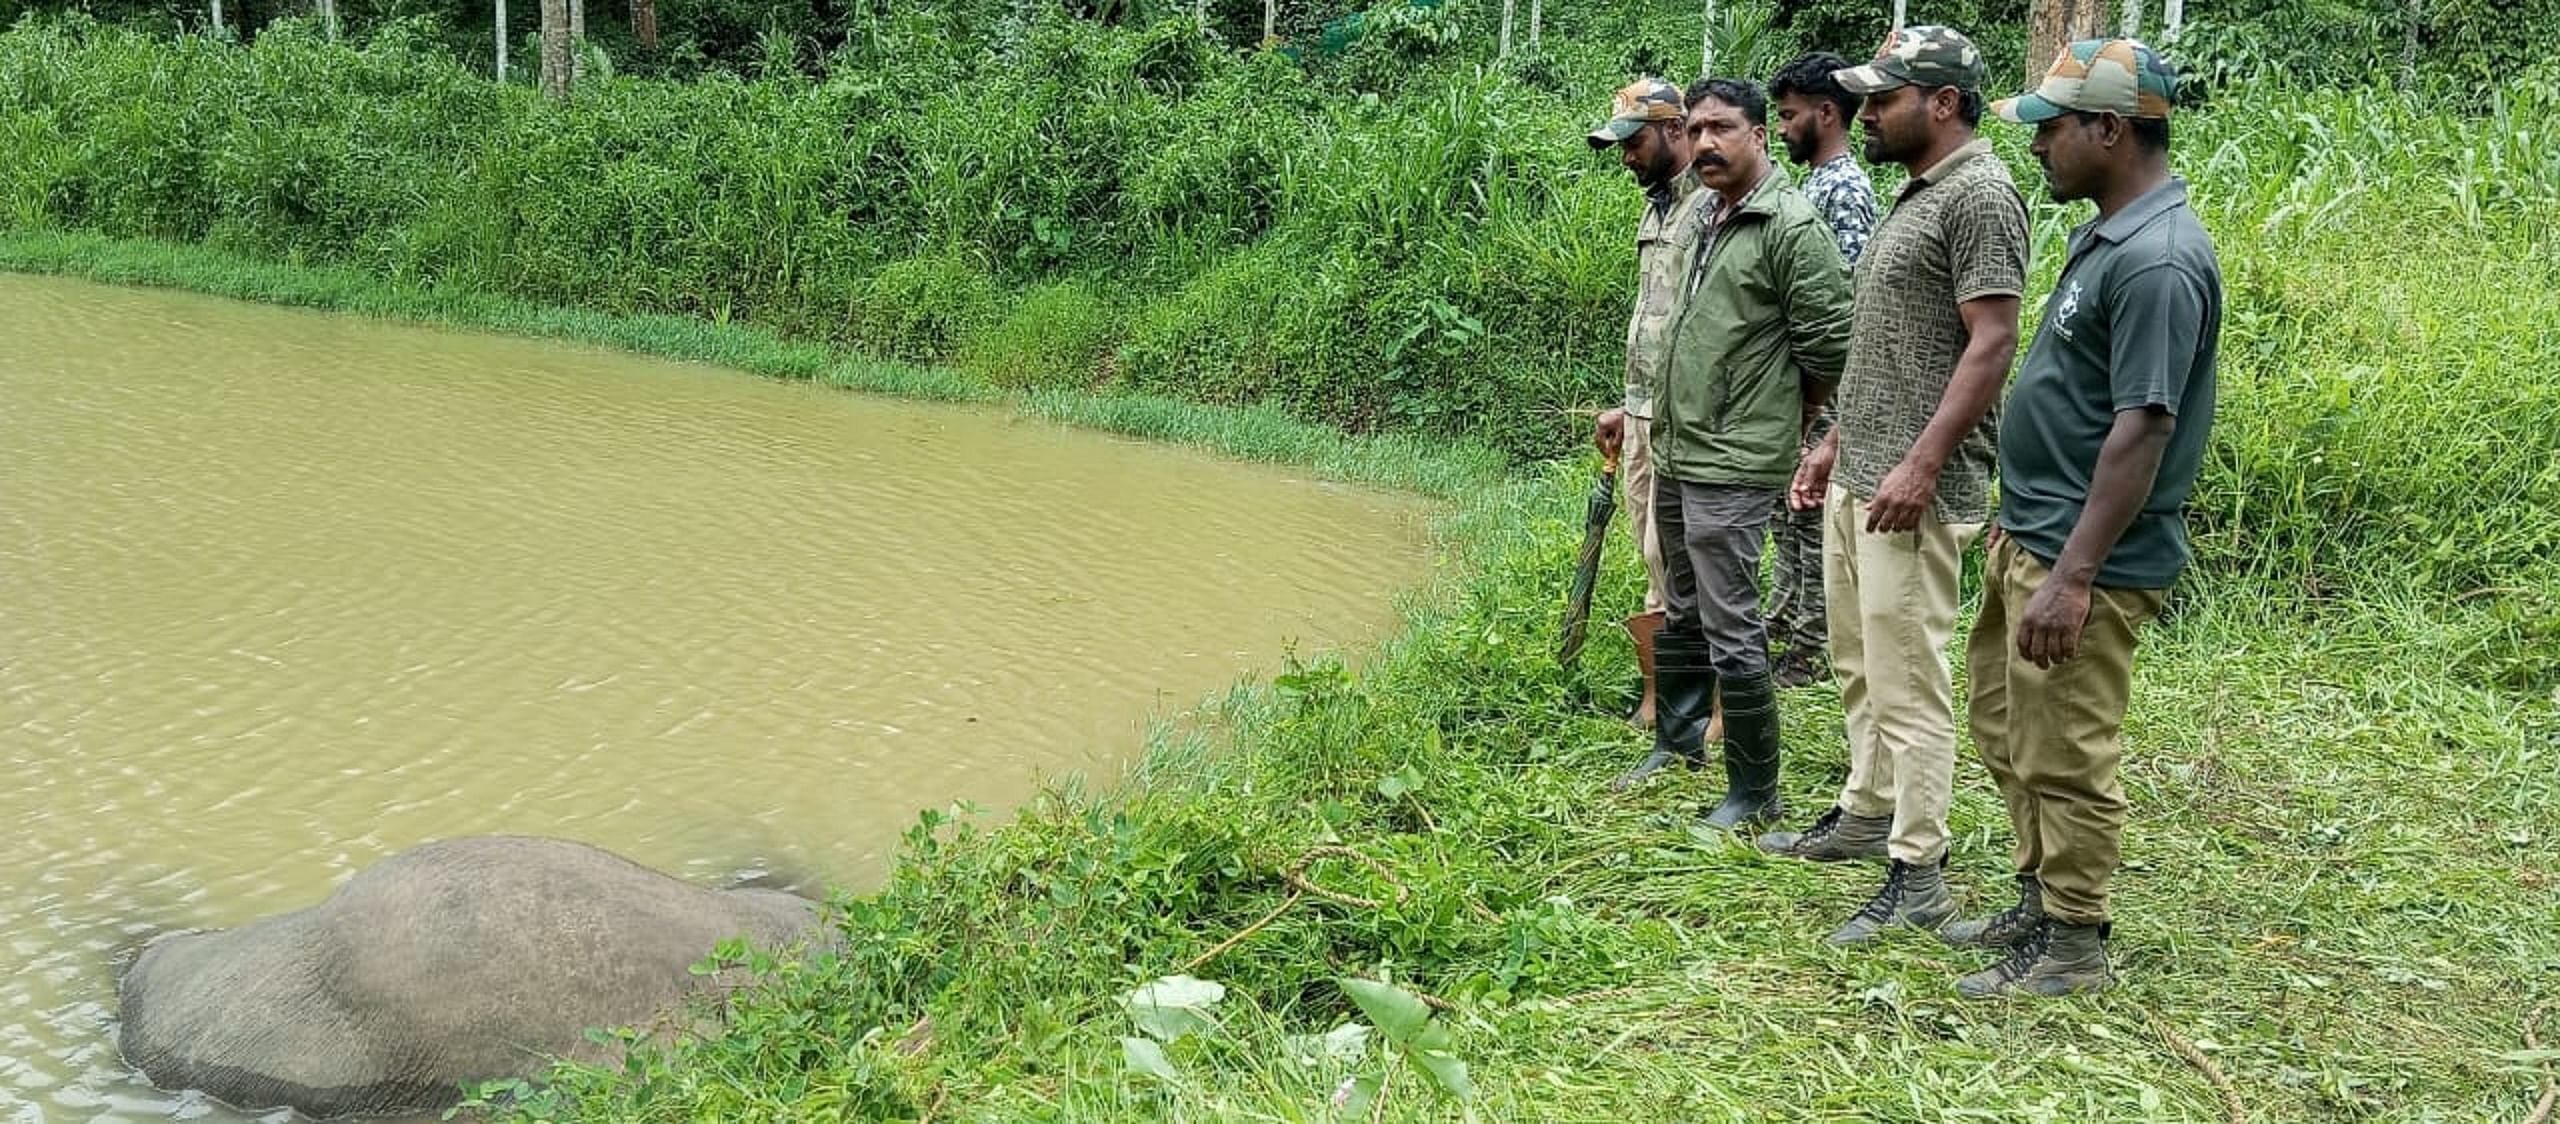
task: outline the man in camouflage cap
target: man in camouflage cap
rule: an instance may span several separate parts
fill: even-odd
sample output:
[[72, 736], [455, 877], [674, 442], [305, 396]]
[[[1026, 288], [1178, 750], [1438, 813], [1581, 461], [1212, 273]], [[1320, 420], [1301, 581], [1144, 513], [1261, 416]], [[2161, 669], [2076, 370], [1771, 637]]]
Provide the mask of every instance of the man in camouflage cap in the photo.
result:
[[[1643, 611], [1626, 619], [1643, 676], [1643, 693], [1632, 721], [1648, 729], [1655, 721], [1654, 639], [1663, 621], [1664, 560], [1652, 513], [1654, 481], [1650, 449], [1652, 404], [1671, 313], [1677, 300], [1679, 249], [1686, 241], [1674, 237], [1669, 219], [1698, 185], [1682, 120], [1686, 102], [1678, 88], [1658, 78], [1643, 78], [1616, 91], [1610, 119], [1587, 136], [1595, 150], [1616, 146], [1620, 159], [1649, 200], [1637, 231], [1638, 291], [1625, 345], [1625, 386], [1621, 405], [1602, 412], [1595, 426], [1595, 443], [1620, 465], [1630, 522], [1648, 575]], [[1674, 763], [1674, 755], [1656, 750], [1610, 784], [1612, 791], [1625, 791]], [[1721, 740], [1721, 715], [1711, 719], [1705, 740]]]
[[1878, 890], [1828, 938], [1835, 945], [1863, 944], [1893, 931], [1934, 930], [1957, 913], [1940, 873], [1950, 841], [1948, 826], [1957, 743], [1952, 676], [1945, 653], [1954, 637], [1964, 554], [1990, 517], [1990, 482], [1996, 459], [1996, 403], [2015, 353], [2030, 238], [2025, 205], [2005, 166], [1975, 130], [1983, 112], [1981, 52], [1949, 27], [1924, 25], [1897, 31], [1869, 64], [1835, 72], [1842, 87], [1867, 96], [1859, 117], [1869, 161], [1899, 164], [1910, 174], [1867, 242], [1856, 271], [1854, 325], [1832, 433], [1804, 457], [1788, 498], [1793, 507], [1828, 511], [1823, 553], [1833, 666], [1841, 686], [1850, 769], [1835, 804], [1803, 831], [1764, 834], [1759, 846], [1776, 855], [1823, 861], [1885, 859], [1889, 866]]
[[1915, 25], [1892, 32], [1869, 64], [1837, 70], [1834, 75], [1845, 90], [1866, 98], [1908, 85], [1926, 90], [1941, 88], [1978, 91], [1985, 77], [1983, 57], [1969, 38], [1952, 28], [1938, 25]]
[[1999, 117], [2037, 126], [2031, 148], [2057, 201], [2093, 200], [2097, 216], [2070, 234], [2066, 260], [2008, 398], [1999, 448], [2001, 499], [1980, 614], [1967, 644], [1972, 737], [2011, 814], [2020, 902], [2001, 914], [1943, 928], [1949, 942], [1988, 949], [2002, 959], [1957, 983], [1966, 997], [2070, 994], [2107, 986], [2108, 883], [2119, 862], [2127, 803], [2117, 774], [2138, 629], [2156, 616], [2190, 556], [2182, 512], [2197, 478], [2213, 416], [2222, 286], [2214, 248], [2167, 159], [2175, 75], [2151, 49], [2130, 39], [2073, 42], [2034, 91], [1993, 106]]

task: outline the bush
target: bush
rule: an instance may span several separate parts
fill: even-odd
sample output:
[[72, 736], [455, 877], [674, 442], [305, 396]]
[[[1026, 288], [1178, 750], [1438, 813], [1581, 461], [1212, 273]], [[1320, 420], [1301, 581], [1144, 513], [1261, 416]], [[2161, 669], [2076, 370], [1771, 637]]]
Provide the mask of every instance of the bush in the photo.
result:
[[1075, 390], [1098, 389], [1114, 375], [1109, 360], [1119, 329], [1117, 314], [1109, 302], [1085, 282], [1065, 281], [1038, 286], [1025, 295], [1002, 321], [968, 341], [962, 366], [991, 384], [1009, 388]]

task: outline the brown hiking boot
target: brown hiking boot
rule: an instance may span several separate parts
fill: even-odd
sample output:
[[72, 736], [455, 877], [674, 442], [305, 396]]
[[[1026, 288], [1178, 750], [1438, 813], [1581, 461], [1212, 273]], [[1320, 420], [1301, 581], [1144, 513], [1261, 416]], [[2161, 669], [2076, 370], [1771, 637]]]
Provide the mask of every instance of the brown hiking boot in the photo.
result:
[[1905, 925], [1932, 932], [1956, 913], [1956, 906], [1944, 887], [1940, 864], [1934, 861], [1916, 865], [1893, 859], [1883, 887], [1827, 940], [1827, 944], [1842, 946], [1867, 943], [1893, 925]]
[[1890, 816], [1869, 817], [1847, 813], [1844, 808], [1835, 805], [1819, 817], [1803, 832], [1771, 832], [1759, 836], [1756, 842], [1761, 850], [1772, 855], [1819, 861], [1843, 861], [1887, 857], [1887, 843], [1892, 821]]
[[2041, 884], [2033, 874], [2017, 875], [2020, 891], [2019, 902], [2005, 911], [1987, 917], [1956, 921], [1939, 930], [1941, 937], [1950, 945], [1998, 950], [2009, 948], [2025, 938], [2043, 918]]
[[1798, 688], [1817, 684], [1830, 678], [1830, 669], [1827, 661], [1819, 649], [1796, 646], [1781, 655], [1774, 667], [1772, 682], [1774, 687], [1781, 690]]
[[2001, 961], [1957, 981], [1958, 994], [1973, 999], [2026, 995], [2052, 998], [2103, 990], [2114, 982], [2104, 950], [2104, 923], [2074, 924], [2043, 916]]

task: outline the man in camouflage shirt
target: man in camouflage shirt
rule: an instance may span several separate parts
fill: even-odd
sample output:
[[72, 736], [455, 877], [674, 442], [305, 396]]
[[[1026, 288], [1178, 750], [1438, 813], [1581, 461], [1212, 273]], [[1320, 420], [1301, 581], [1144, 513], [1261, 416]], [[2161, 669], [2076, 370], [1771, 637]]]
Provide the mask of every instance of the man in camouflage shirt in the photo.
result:
[[[1847, 131], [1864, 99], [1845, 90], [1832, 74], [1851, 65], [1837, 54], [1818, 52], [1805, 55], [1778, 72], [1768, 84], [1769, 97], [1779, 119], [1781, 136], [1791, 161], [1810, 169], [1801, 190], [1831, 227], [1845, 261], [1854, 267], [1878, 216], [1877, 198], [1866, 171], [1848, 152]], [[1773, 672], [1773, 684], [1781, 689], [1809, 685], [1826, 675], [1827, 630], [1822, 554], [1824, 512], [1818, 504], [1800, 511], [1790, 506], [1778, 512], [1772, 546], [1774, 569], [1769, 628], [1782, 653]], [[1827, 408], [1815, 414], [1800, 451], [1807, 453], [1830, 432], [1831, 416]]]
[[2014, 353], [2029, 239], [2024, 203], [2004, 166], [1975, 132], [1983, 109], [1981, 54], [1965, 36], [1944, 26], [1922, 25], [1896, 32], [1870, 64], [1838, 72], [1843, 87], [1868, 98], [1860, 119], [1870, 161], [1900, 163], [1912, 174], [1867, 244], [1856, 272], [1856, 316], [1832, 434], [1804, 460], [1791, 489], [1792, 504], [1828, 506], [1825, 558], [1831, 637], [1849, 741], [1850, 772], [1837, 803], [1803, 833], [1774, 833], [1759, 840], [1772, 853], [1811, 859], [1888, 858], [1884, 885], [1829, 938], [1833, 944], [1859, 944], [1895, 925], [1935, 929], [1956, 911], [1941, 879], [1955, 748], [1952, 682], [1945, 655], [1957, 613], [1963, 550], [1986, 523], [1995, 453], [1996, 403]]
[[[1617, 148], [1621, 162], [1647, 195], [1648, 204], [1637, 231], [1638, 291], [1625, 346], [1625, 387], [1621, 405], [1600, 413], [1594, 439], [1604, 454], [1618, 462], [1632, 527], [1648, 574], [1643, 611], [1626, 620], [1644, 679], [1643, 694], [1632, 721], [1640, 728], [1652, 728], [1655, 718], [1654, 640], [1663, 620], [1664, 561], [1652, 511], [1654, 488], [1650, 434], [1654, 395], [1671, 316], [1678, 299], [1680, 240], [1673, 237], [1670, 218], [1698, 186], [1682, 121], [1685, 103], [1679, 88], [1657, 78], [1644, 78], [1621, 89], [1614, 96], [1612, 117], [1587, 137], [1594, 149]], [[1657, 749], [1609, 785], [1612, 791], [1628, 790], [1671, 764], [1675, 756]], [[1704, 741], [1721, 741], [1721, 715], [1711, 717]], [[1692, 768], [1703, 765], [1702, 757], [1688, 761]]]

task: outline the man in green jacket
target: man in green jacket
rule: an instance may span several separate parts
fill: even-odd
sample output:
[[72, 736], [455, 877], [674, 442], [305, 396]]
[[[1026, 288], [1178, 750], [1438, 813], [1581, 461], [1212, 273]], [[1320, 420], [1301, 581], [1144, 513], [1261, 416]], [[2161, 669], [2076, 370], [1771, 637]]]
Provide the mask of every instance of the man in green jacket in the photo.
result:
[[1759, 557], [1768, 523], [1792, 474], [1808, 415], [1827, 398], [1846, 361], [1852, 304], [1848, 272], [1829, 225], [1769, 157], [1764, 96], [1755, 84], [1710, 77], [1688, 90], [1685, 120], [1701, 190], [1692, 194], [1672, 221], [1684, 234], [1685, 281], [1654, 404], [1655, 517], [1666, 560], [1666, 625], [1655, 643], [1658, 701], [1657, 750], [1693, 756], [1714, 692], [1722, 688], [1728, 792], [1704, 816], [1710, 826], [1727, 829], [1779, 818], [1780, 731], [1759, 604]]

